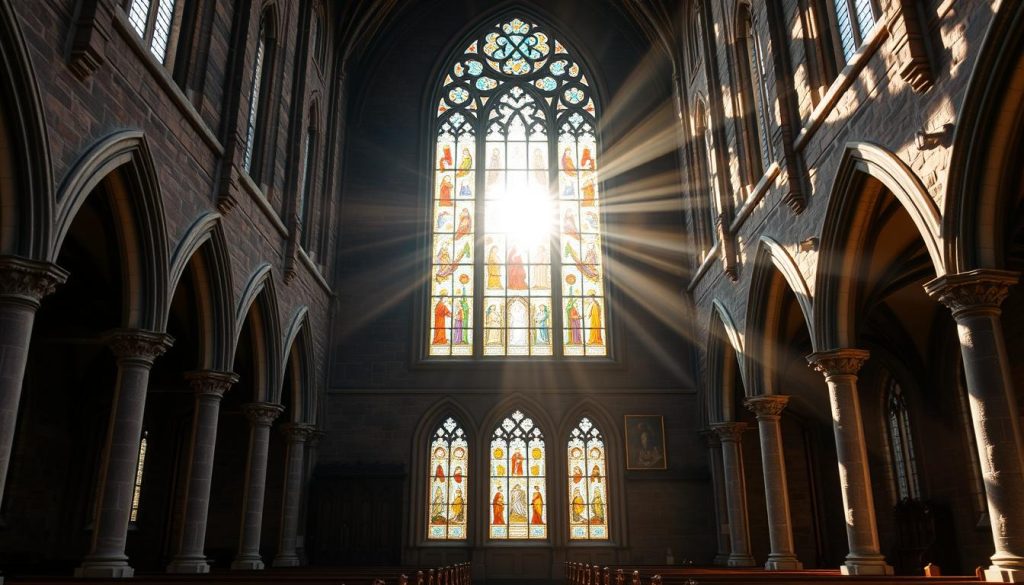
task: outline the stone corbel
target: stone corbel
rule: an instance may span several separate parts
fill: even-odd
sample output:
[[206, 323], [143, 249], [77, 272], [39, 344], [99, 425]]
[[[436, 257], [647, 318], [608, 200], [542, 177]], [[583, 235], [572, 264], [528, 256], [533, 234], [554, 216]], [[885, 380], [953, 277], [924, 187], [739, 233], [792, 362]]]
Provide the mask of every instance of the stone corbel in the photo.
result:
[[720, 245], [720, 258], [723, 266], [723, 270], [727, 277], [734, 282], [738, 280], [737, 260], [737, 256], [734, 236], [728, 229], [728, 218], [723, 211], [716, 219], [716, 229]]
[[915, 0], [890, 0], [886, 12], [888, 18], [886, 24], [893, 47], [893, 54], [897, 61], [899, 75], [905, 81], [918, 93], [926, 91], [934, 84], [934, 73], [928, 53], [923, 22]]
[[70, 31], [68, 66], [80, 80], [85, 80], [106, 62], [106, 47], [110, 38], [114, 7], [111, 0], [79, 0], [76, 7], [75, 18]]

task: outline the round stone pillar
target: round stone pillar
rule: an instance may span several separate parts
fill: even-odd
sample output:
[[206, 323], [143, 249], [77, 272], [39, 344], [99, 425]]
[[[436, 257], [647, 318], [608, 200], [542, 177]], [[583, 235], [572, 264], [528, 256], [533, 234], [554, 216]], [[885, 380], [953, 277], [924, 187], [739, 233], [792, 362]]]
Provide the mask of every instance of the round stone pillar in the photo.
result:
[[173, 341], [169, 335], [141, 330], [122, 329], [114, 331], [109, 338], [110, 346], [117, 359], [117, 377], [107, 435], [100, 466], [91, 550], [75, 573], [77, 577], [115, 578], [132, 577], [135, 571], [128, 565], [125, 547], [135, 482], [149, 375], [155, 358], [163, 354]]
[[270, 433], [271, 424], [284, 410], [283, 406], [270, 403], [250, 403], [243, 406], [243, 412], [250, 424], [250, 435], [243, 498], [243, 512], [240, 531], [239, 551], [231, 566], [232, 570], [262, 570], [265, 566], [261, 558], [260, 550]]
[[796, 557], [792, 528], [788, 489], [780, 423], [781, 413], [787, 404], [790, 397], [778, 395], [767, 395], [749, 398], [745, 402], [746, 407], [755, 414], [758, 422], [771, 550], [765, 568], [769, 570], [799, 570], [803, 567]]
[[278, 551], [273, 562], [273, 567], [293, 567], [299, 565], [300, 560], [296, 552], [296, 539], [299, 520], [300, 507], [306, 479], [304, 464], [305, 444], [316, 430], [311, 424], [291, 423], [282, 427], [287, 443], [285, 479], [282, 504]]
[[1000, 306], [1019, 277], [1018, 273], [995, 270], [976, 270], [970, 272], [940, 277], [924, 285], [928, 294], [950, 308], [957, 325], [973, 424], [985, 488], [995, 553], [991, 558], [993, 565], [984, 572], [987, 581], [1024, 582], [1024, 466], [1018, 408], [1002, 330]]
[[845, 562], [841, 569], [842, 574], [857, 575], [891, 575], [893, 570], [880, 552], [874, 504], [857, 385], [857, 373], [870, 355], [868, 351], [856, 349], [840, 349], [812, 354], [806, 358], [814, 369], [824, 374], [829, 390], [831, 408], [849, 549]]
[[188, 372], [185, 377], [190, 383], [195, 394], [195, 401], [186, 492], [183, 517], [178, 537], [178, 551], [167, 569], [167, 573], [209, 573], [209, 565], [204, 554], [204, 550], [220, 405], [222, 397], [239, 378], [234, 372], [208, 371]]
[[66, 281], [68, 273], [54, 264], [39, 262], [12, 256], [0, 257], [0, 505], [3, 501], [4, 488], [12, 451], [21, 392], [35, 315], [42, 299], [52, 293], [56, 287]]
[[742, 433], [746, 428], [746, 424], [739, 422], [712, 424], [711, 428], [717, 433], [721, 446], [726, 504], [728, 514], [731, 549], [727, 562], [729, 567], [748, 567], [756, 565], [750, 550], [749, 521], [746, 496], [746, 489], [741, 446], [740, 442]]

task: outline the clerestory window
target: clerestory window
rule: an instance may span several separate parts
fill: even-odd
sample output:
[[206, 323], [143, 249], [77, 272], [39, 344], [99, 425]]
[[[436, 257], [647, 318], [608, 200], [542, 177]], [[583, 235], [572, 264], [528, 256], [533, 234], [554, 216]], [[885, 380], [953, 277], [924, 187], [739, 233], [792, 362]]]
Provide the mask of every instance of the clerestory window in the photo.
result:
[[492, 25], [466, 43], [445, 71], [436, 103], [435, 150], [432, 159], [431, 269], [426, 352], [429, 357], [608, 356], [600, 181], [598, 173], [599, 143], [597, 132], [598, 111], [588, 73], [569, 49], [548, 28], [528, 18], [511, 18]]

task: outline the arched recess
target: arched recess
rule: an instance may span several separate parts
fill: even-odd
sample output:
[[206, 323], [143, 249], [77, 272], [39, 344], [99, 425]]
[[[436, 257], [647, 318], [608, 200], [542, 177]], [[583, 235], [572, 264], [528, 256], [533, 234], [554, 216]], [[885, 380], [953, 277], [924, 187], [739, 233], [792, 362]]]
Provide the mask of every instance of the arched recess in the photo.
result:
[[707, 423], [729, 422], [734, 420], [738, 405], [734, 404], [733, 391], [737, 383], [741, 385], [745, 394], [749, 395], [746, 378], [745, 357], [742, 338], [729, 312], [720, 301], [716, 300], [712, 303], [706, 361], [705, 415]]
[[486, 518], [485, 508], [480, 505], [486, 498], [487, 475], [480, 475], [481, 461], [487, 459], [488, 452], [486, 440], [489, 436], [486, 431], [482, 434], [475, 420], [462, 404], [450, 397], [444, 397], [436, 402], [425, 411], [412, 434], [410, 465], [409, 496], [406, 500], [407, 542], [412, 546], [419, 546], [429, 543], [427, 539], [427, 482], [429, 458], [428, 451], [433, 434], [448, 416], [453, 418], [466, 433], [469, 446], [469, 462], [473, 475], [469, 475], [470, 491], [467, 512], [467, 540], [458, 542], [467, 546], [478, 544], [476, 525]]
[[748, 297], [746, 325], [747, 355], [745, 360], [746, 380], [751, 383], [750, 395], [775, 394], [774, 378], [778, 348], [773, 341], [773, 334], [780, 326], [783, 298], [780, 286], [786, 286], [796, 299], [809, 335], [813, 332], [813, 299], [807, 283], [791, 255], [780, 243], [768, 236], [762, 236], [758, 245]]
[[[941, 244], [939, 209], [918, 177], [894, 154], [878, 146], [860, 142], [852, 142], [847, 145], [834, 181], [822, 230], [814, 293], [813, 344], [816, 349], [824, 350], [854, 346], [855, 338], [852, 298], [857, 284], [857, 266], [860, 256], [856, 251], [865, 249], [870, 225], [869, 212], [880, 200], [885, 191], [891, 193], [907, 213], [919, 233], [937, 277], [946, 273]], [[878, 184], [870, 185], [871, 178]]]
[[117, 238], [125, 260], [125, 297], [123, 326], [158, 331], [164, 330], [169, 299], [167, 239], [161, 192], [152, 156], [143, 132], [130, 130], [115, 133], [102, 140], [87, 152], [62, 183], [57, 196], [57, 215], [48, 260], [55, 261], [74, 218], [85, 201], [103, 181], [107, 184], [112, 210], [116, 218]]
[[253, 393], [253, 401], [280, 403], [282, 382], [280, 364], [282, 363], [280, 346], [281, 336], [278, 315], [278, 304], [270, 265], [265, 263], [257, 268], [249, 279], [241, 297], [235, 313], [234, 339], [232, 355], [237, 355], [239, 339], [248, 319], [249, 331], [251, 337], [255, 378], [251, 382]]
[[235, 330], [233, 291], [230, 258], [220, 220], [221, 216], [215, 212], [209, 212], [196, 219], [179, 242], [172, 256], [169, 279], [169, 290], [172, 297], [189, 265], [195, 261], [194, 270], [200, 271], [195, 281], [200, 294], [198, 308], [203, 329], [201, 356], [201, 368], [228, 372], [232, 367]]
[[[605, 444], [606, 460], [606, 480], [608, 484], [606, 495], [609, 505], [607, 513], [609, 537], [607, 541], [592, 541], [614, 543], [619, 546], [628, 546], [629, 536], [625, 521], [627, 501], [625, 495], [624, 471], [626, 467], [626, 446], [623, 440], [624, 430], [602, 404], [588, 397], [584, 397], [576, 402], [575, 406], [567, 412], [557, 430], [557, 442], [553, 447], [558, 449], [563, 457], [567, 457], [566, 448], [571, 433], [583, 417], [589, 418], [600, 431]], [[565, 483], [553, 482], [567, 503], [565, 507], [551, 511], [566, 517], [569, 509], [568, 501], [569, 497], [564, 488]], [[567, 529], [556, 535], [556, 543], [592, 544], [592, 542], [570, 540]], [[554, 476], [556, 480], [567, 476], [569, 471], [563, 459], [562, 467], [555, 471]], [[562, 518], [562, 522], [567, 522], [566, 518]]]
[[1007, 248], [1005, 220], [1024, 191], [1024, 181], [1019, 163], [1023, 147], [1020, 129], [1024, 123], [1024, 55], [1007, 47], [1020, 47], [1024, 40], [1024, 2], [1003, 3], [993, 19], [979, 52], [956, 126], [944, 205], [943, 228], [946, 262], [951, 272], [962, 272], [980, 268], [999, 268], [1005, 265], [1004, 254]]
[[316, 425], [318, 418], [318, 394], [317, 390], [320, 386], [316, 381], [316, 371], [313, 350], [313, 345], [307, 307], [302, 306], [296, 311], [290, 322], [285, 338], [283, 347], [287, 349], [280, 367], [281, 372], [290, 371], [291, 379], [286, 381], [295, 391], [292, 396], [292, 404], [286, 405], [291, 414], [291, 421]]
[[0, 86], [0, 254], [20, 256], [35, 259], [48, 259], [54, 199], [49, 151], [41, 104], [33, 70], [12, 2], [4, 0], [0, 2], [0, 79], [5, 80]]

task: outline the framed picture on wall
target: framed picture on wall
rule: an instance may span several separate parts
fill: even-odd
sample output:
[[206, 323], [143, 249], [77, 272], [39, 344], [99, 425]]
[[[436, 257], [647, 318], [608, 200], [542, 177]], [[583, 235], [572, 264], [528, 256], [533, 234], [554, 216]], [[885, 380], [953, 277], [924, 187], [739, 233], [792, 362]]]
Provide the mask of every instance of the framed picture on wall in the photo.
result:
[[663, 417], [659, 415], [625, 415], [626, 470], [665, 470], [667, 466]]

